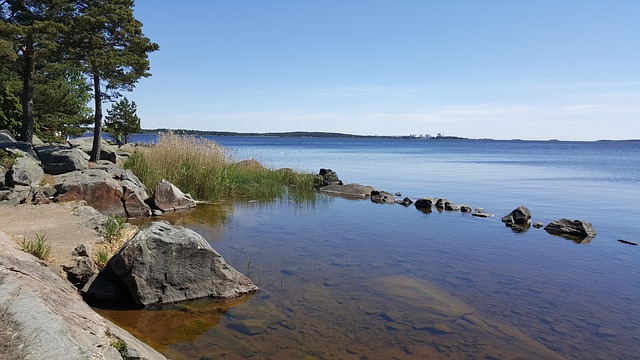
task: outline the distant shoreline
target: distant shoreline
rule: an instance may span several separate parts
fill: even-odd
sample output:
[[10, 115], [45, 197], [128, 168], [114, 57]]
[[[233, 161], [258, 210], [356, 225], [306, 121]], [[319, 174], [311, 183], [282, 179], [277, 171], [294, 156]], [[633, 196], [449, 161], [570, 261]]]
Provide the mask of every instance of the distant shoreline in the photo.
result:
[[640, 142], [640, 139], [630, 139], [610, 140], [606, 139], [596, 140], [566, 140], [550, 139], [545, 140], [511, 139], [469, 138], [454, 136], [447, 136], [439, 134], [435, 136], [416, 135], [412, 134], [408, 135], [360, 135], [332, 132], [308, 132], [304, 131], [284, 132], [275, 132], [259, 133], [249, 132], [245, 133], [239, 132], [217, 131], [194, 130], [184, 129], [172, 129], [160, 128], [158, 129], [143, 129], [137, 134], [156, 134], [169, 131], [180, 135], [213, 136], [248, 137], [275, 137], [298, 138], [337, 138], [400, 139], [431, 140], [461, 140], [494, 141], [518, 141], [579, 142]]

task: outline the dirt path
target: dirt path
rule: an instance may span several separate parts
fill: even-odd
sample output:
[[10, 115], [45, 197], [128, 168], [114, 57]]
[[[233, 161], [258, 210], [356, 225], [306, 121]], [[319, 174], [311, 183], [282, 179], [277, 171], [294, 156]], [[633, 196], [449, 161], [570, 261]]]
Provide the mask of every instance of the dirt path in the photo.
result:
[[44, 235], [52, 246], [52, 258], [50, 262], [58, 266], [70, 263], [72, 250], [79, 244], [83, 243], [95, 246], [101, 239], [100, 235], [93, 229], [85, 225], [96, 215], [91, 209], [83, 208], [84, 203], [72, 202], [61, 204], [32, 205], [0, 206], [0, 229], [16, 241], [16, 247], [20, 248], [20, 243], [23, 239], [34, 240], [37, 234]]

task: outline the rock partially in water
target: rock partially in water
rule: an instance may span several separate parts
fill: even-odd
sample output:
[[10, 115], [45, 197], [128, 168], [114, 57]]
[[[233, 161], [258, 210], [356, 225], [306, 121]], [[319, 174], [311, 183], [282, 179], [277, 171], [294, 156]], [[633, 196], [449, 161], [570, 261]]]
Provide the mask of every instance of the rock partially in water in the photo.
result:
[[410, 198], [406, 197], [404, 199], [400, 200], [398, 200], [396, 199], [395, 203], [398, 204], [402, 205], [406, 207], [407, 207], [414, 203], [413, 202]]
[[544, 227], [544, 223], [540, 222], [537, 222], [532, 225], [533, 227], [538, 229]]
[[380, 191], [374, 190], [375, 191], [371, 191], [371, 201], [375, 203], [384, 204], [395, 204], [396, 202], [394, 195], [388, 192], [384, 191]]
[[433, 205], [433, 200], [429, 198], [421, 198], [417, 200], [416, 200], [414, 204], [415, 207], [419, 210], [426, 210], [430, 211]]
[[582, 243], [590, 241], [590, 240], [597, 235], [591, 223], [586, 221], [574, 220], [564, 218], [551, 222], [543, 228], [550, 234], [564, 237], [572, 240], [576, 242]]
[[320, 168], [318, 175], [315, 176], [314, 181], [314, 188], [319, 189], [328, 185], [337, 184], [341, 185], [343, 184], [339, 179], [337, 173], [330, 169]]
[[165, 212], [168, 211], [174, 211], [190, 209], [196, 206], [196, 204], [192, 197], [188, 194], [184, 194], [181, 190], [167, 180], [164, 179], [156, 186], [154, 194], [151, 200], [155, 207]]
[[502, 218], [502, 222], [504, 222], [506, 226], [510, 226], [514, 224], [521, 225], [531, 222], [531, 213], [529, 209], [525, 206], [519, 206], [518, 208], [514, 209], [511, 213], [507, 215]]
[[348, 198], [361, 199], [365, 199], [370, 197], [372, 192], [377, 190], [370, 186], [365, 186], [358, 184], [347, 184], [343, 185], [339, 184], [329, 184], [331, 185], [324, 186], [319, 189], [320, 192], [331, 195], [340, 196]]
[[[97, 277], [113, 284], [109, 279], [110, 273], [115, 274], [129, 290], [134, 302], [143, 305], [158, 303], [167, 303], [207, 297], [222, 298], [229, 298], [257, 291], [258, 287], [248, 278], [229, 265], [209, 244], [203, 237], [191, 230], [180, 227], [175, 227], [163, 222], [153, 222], [147, 228], [139, 231], [107, 264]], [[87, 295], [99, 297], [104, 289], [109, 291], [109, 285], [98, 281], [92, 281], [85, 290]]]

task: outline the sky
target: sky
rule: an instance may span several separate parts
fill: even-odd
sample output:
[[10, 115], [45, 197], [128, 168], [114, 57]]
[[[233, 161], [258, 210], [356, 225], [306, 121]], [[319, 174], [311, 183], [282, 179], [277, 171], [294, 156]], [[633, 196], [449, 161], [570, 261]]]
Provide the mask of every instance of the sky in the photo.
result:
[[134, 91], [126, 96], [137, 103], [143, 129], [162, 128], [244, 132], [318, 131], [370, 135], [440, 134], [473, 138], [589, 140], [606, 139], [640, 139], [640, 0], [547, 0], [525, 1], [497, 0], [320, 0], [191, 0], [185, 1], [137, 0], [133, 13], [144, 24], [143, 33], [161, 47], [150, 55], [152, 77], [142, 79]]

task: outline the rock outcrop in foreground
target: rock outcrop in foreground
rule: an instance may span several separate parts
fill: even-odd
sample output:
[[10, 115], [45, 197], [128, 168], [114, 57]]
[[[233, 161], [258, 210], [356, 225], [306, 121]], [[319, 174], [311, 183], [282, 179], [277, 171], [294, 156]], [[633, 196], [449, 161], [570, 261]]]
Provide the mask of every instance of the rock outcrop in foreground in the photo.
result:
[[[16, 249], [15, 244], [6, 234], [0, 232], [0, 330], [10, 341], [3, 344], [0, 358], [53, 359], [166, 359], [162, 355], [94, 312], [77, 293], [76, 289], [51, 268], [31, 255]], [[127, 348], [121, 353], [110, 344], [122, 340]]]
[[138, 232], [119, 252], [115, 254], [100, 273], [83, 290], [87, 296], [105, 300], [123, 293], [117, 288], [123, 285], [127, 288], [134, 302], [143, 305], [159, 303], [169, 303], [206, 297], [229, 298], [259, 290], [257, 286], [248, 278], [226, 263], [222, 256], [215, 251], [204, 238], [193, 231], [182, 227], [175, 227], [164, 222], [154, 222], [148, 227]]

